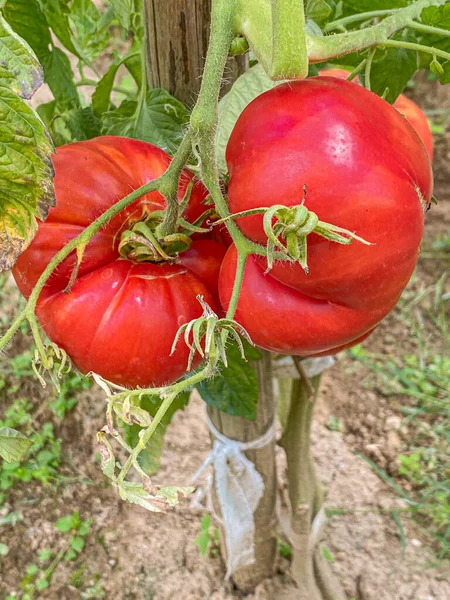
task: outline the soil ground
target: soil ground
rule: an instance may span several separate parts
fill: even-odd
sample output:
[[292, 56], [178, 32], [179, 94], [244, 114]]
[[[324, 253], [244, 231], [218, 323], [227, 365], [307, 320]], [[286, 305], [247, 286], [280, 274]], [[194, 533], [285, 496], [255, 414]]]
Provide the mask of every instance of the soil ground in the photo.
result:
[[[201, 514], [184, 502], [166, 516], [150, 514], [143, 509], [122, 502], [104, 479], [99, 468], [95, 434], [104, 424], [104, 401], [101, 391], [93, 387], [89, 392], [82, 392], [76, 409], [57, 425], [57, 434], [63, 441], [63, 452], [71, 473], [77, 475], [78, 482], [55, 488], [32, 485], [15, 487], [3, 512], [14, 511], [22, 514], [22, 520], [14, 526], [1, 526], [0, 535], [10, 548], [9, 554], [0, 560], [0, 598], [19, 591], [26, 567], [35, 560], [36, 552], [45, 548], [58, 549], [65, 541], [53, 525], [58, 518], [78, 509], [82, 518], [93, 518], [92, 531], [87, 544], [76, 563], [60, 563], [55, 571], [50, 588], [38, 597], [51, 600], [105, 597], [112, 600], [229, 600], [240, 597], [230, 584], [223, 582], [224, 570], [218, 557], [202, 557], [193, 541], [199, 535]], [[395, 476], [397, 456], [406, 445], [405, 435], [398, 431], [399, 404], [374, 387], [367, 388], [362, 385], [369, 372], [344, 355], [323, 377], [313, 434], [313, 451], [320, 477], [328, 489], [327, 506], [343, 513], [332, 516], [324, 529], [322, 543], [334, 557], [333, 568], [342, 581], [349, 598], [360, 600], [448, 600], [450, 596], [450, 572], [445, 564], [437, 568], [428, 568], [435, 559], [428, 534], [410, 519], [402, 518], [407, 544], [403, 554], [400, 531], [389, 510], [405, 508], [403, 502], [354, 451], [359, 449]], [[167, 434], [161, 470], [155, 481], [185, 485], [207, 455], [210, 446], [202, 402], [194, 397], [187, 409], [176, 416]], [[446, 135], [436, 139], [436, 195], [440, 202], [427, 216], [425, 247], [438, 237], [450, 231], [450, 128], [447, 124]], [[394, 314], [386, 319], [370, 339], [370, 347], [374, 351], [402, 356], [415, 343]], [[279, 559], [276, 577], [260, 585], [250, 600], [288, 600], [296, 597], [287, 559]], [[414, 91], [426, 108], [450, 106], [448, 91], [420, 82]], [[444, 272], [444, 266], [424, 259], [420, 263], [411, 290], [433, 281]], [[43, 393], [37, 384], [26, 392], [34, 402], [42, 401]], [[326, 428], [330, 415], [338, 418], [343, 428], [343, 433]], [[85, 590], [99, 581], [97, 595], [87, 595]], [[75, 569], [81, 574], [76, 585], [72, 576]]]

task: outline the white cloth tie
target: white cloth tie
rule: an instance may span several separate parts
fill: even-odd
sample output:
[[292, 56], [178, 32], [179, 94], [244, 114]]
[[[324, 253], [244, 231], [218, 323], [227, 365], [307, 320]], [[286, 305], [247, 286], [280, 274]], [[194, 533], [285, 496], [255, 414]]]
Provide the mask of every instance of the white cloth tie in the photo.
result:
[[[244, 451], [261, 449], [273, 441], [275, 434], [275, 424], [273, 424], [263, 436], [250, 442], [240, 442], [228, 438], [218, 431], [207, 414], [207, 423], [212, 434], [216, 438], [211, 451], [192, 479], [194, 483], [208, 466], [212, 465], [214, 469], [216, 489], [226, 539], [227, 557], [227, 565], [226, 580], [238, 569], [255, 563], [254, 546], [254, 538], [255, 532], [254, 513], [264, 493], [264, 486], [263, 479], [256, 469], [254, 464], [245, 456]], [[208, 477], [206, 484], [207, 508], [214, 514], [211, 497], [212, 477]], [[198, 490], [193, 499], [193, 505], [199, 506], [201, 500], [204, 495], [203, 490]]]

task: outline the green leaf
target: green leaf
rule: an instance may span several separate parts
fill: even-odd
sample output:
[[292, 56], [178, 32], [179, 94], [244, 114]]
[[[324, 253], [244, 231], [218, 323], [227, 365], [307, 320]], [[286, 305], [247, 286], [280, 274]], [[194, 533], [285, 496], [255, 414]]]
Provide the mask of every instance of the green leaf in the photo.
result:
[[323, 556], [327, 561], [331, 563], [335, 562], [335, 559], [333, 555], [327, 547], [323, 545], [321, 545], [321, 551]]
[[[138, 88], [140, 88], [142, 83], [142, 70], [141, 61], [142, 59], [140, 53], [138, 54], [133, 53], [123, 62], [137, 84]], [[133, 45], [129, 52], [133, 51]]]
[[71, 547], [78, 553], [82, 551], [85, 545], [85, 540], [81, 537], [74, 537], [71, 541]]
[[52, 47], [52, 40], [46, 19], [41, 11], [37, 0], [7, 0], [6, 4], [3, 10], [3, 15], [15, 32], [27, 41], [36, 54], [42, 64], [43, 57], [49, 53], [49, 48]]
[[49, 549], [45, 549], [41, 551], [39, 555], [39, 561], [41, 562], [45, 562], [49, 560], [52, 556], [52, 550]]
[[12, 268], [21, 252], [27, 247], [37, 229], [35, 217], [45, 220], [48, 210], [55, 202], [52, 178], [54, 173], [51, 158], [53, 147], [47, 136], [44, 125], [32, 108], [23, 100], [6, 88], [0, 86], [0, 121], [3, 125], [0, 129], [0, 271]]
[[37, 0], [7, 0], [4, 12], [4, 16], [16, 33], [26, 40], [35, 52], [44, 69], [44, 80], [49, 86], [56, 100], [68, 107], [74, 108], [79, 106], [79, 97], [74, 81], [72, 70], [68, 56], [58, 48], [54, 47], [48, 25]]
[[308, 19], [311, 19], [319, 23], [325, 21], [331, 14], [333, 10], [331, 5], [324, 0], [306, 0], [305, 12]]
[[219, 376], [203, 381], [197, 388], [203, 400], [208, 404], [230, 415], [242, 417], [249, 420], [255, 420], [259, 393], [256, 373], [250, 364], [242, 359], [238, 348], [234, 345], [230, 345], [227, 349], [228, 367], [221, 370]]
[[[6, 85], [19, 96], [29, 99], [38, 87], [42, 84], [43, 78], [43, 71], [34, 52], [27, 42], [18, 36], [0, 14], [0, 61], [1, 65], [0, 72], [0, 85]], [[7, 72], [11, 75], [11, 79], [7, 84], [4, 80]]]
[[39, 567], [36, 565], [34, 564], [27, 566], [26, 571], [27, 575], [33, 576], [37, 574], [39, 571]]
[[99, 118], [110, 108], [110, 97], [117, 72], [121, 63], [117, 62], [112, 64], [100, 80], [97, 85], [92, 97], [92, 105], [95, 116]]
[[38, 591], [42, 591], [48, 588], [49, 586], [49, 581], [43, 577], [36, 582], [36, 588]]
[[101, 122], [94, 114], [91, 106], [83, 108], [78, 108], [70, 111], [64, 115], [67, 126], [71, 134], [71, 141], [84, 141], [101, 135]]
[[70, 22], [76, 31], [75, 36], [78, 48], [88, 60], [92, 61], [98, 57], [105, 49], [110, 42], [110, 33], [109, 28], [114, 17], [114, 12], [111, 7], [103, 12], [100, 12], [92, 0], [74, 0], [71, 5], [69, 16]]
[[44, 68], [45, 81], [49, 86], [57, 102], [67, 107], [72, 108], [78, 107], [80, 104], [78, 92], [74, 82], [74, 77], [69, 58], [63, 51], [55, 47], [53, 50], [42, 57], [41, 62]]
[[424, 9], [421, 14], [421, 21], [426, 25], [434, 26], [445, 29], [450, 29], [450, 4], [447, 3], [442, 6], [436, 7], [432, 6]]
[[210, 529], [212, 522], [210, 514], [205, 514], [202, 519], [200, 525], [201, 532], [198, 537], [194, 541], [195, 545], [197, 545], [200, 550], [201, 555], [204, 557], [206, 556], [210, 542]]
[[51, 28], [56, 36], [68, 51], [77, 56], [84, 61], [84, 59], [73, 40], [73, 36], [68, 17], [70, 13], [66, 0], [38, 0], [42, 12], [48, 24]]
[[266, 74], [261, 66], [257, 64], [239, 77], [233, 85], [230, 91], [223, 97], [219, 103], [219, 121], [216, 138], [216, 157], [220, 171], [225, 174], [227, 171], [225, 156], [226, 148], [229, 138], [238, 118], [244, 109], [251, 101], [264, 92], [274, 87], [280, 83], [272, 81]]
[[2, 557], [6, 556], [9, 552], [9, 547], [5, 544], [1, 542], [0, 543], [0, 557]]
[[103, 135], [119, 135], [143, 140], [154, 144], [169, 152], [175, 151], [182, 139], [185, 127], [189, 119], [189, 113], [185, 106], [163, 89], [156, 88], [147, 92], [145, 99], [140, 108], [138, 102], [125, 100], [118, 109], [104, 113]]
[[343, 0], [343, 5], [351, 9], [350, 13], [354, 12], [358, 13], [376, 10], [392, 9], [405, 7], [412, 2], [410, 0]]
[[119, 22], [121, 26], [128, 30], [130, 27], [130, 20], [133, 2], [133, 0], [110, 0], [110, 3]]
[[65, 533], [69, 532], [73, 529], [74, 525], [73, 515], [67, 515], [69, 516], [62, 517], [56, 521], [55, 526], [60, 532]]
[[446, 62], [442, 64], [443, 71], [441, 75], [439, 76], [439, 80], [441, 84], [446, 84], [450, 83], [450, 61]]
[[64, 560], [67, 562], [71, 561], [76, 558], [77, 554], [76, 553], [73, 549], [69, 549], [64, 556]]
[[[188, 403], [190, 398], [190, 392], [185, 391], [179, 394], [175, 399], [161, 421], [161, 426], [157, 428], [150, 439], [149, 443], [145, 449], [141, 451], [138, 461], [143, 470], [149, 475], [154, 475], [159, 471], [164, 441], [164, 437], [167, 428], [176, 412], [180, 410], [184, 410]], [[133, 447], [139, 442], [139, 432], [142, 428], [137, 425], [133, 425], [124, 427], [127, 443]], [[141, 402], [141, 408], [147, 411], [153, 418], [162, 402], [160, 400], [156, 401], [155, 397], [145, 397]]]
[[9, 463], [13, 462], [20, 461], [33, 444], [31, 440], [16, 430], [9, 427], [0, 427], [0, 456]]
[[[418, 62], [416, 51], [407, 50], [403, 48], [393, 48], [383, 51], [377, 52], [372, 66], [370, 79], [372, 91], [380, 96], [384, 94], [386, 89], [389, 91], [385, 97], [388, 102], [394, 103], [397, 98], [403, 91], [409, 81], [416, 71]], [[362, 71], [360, 78], [363, 84], [365, 77]]]

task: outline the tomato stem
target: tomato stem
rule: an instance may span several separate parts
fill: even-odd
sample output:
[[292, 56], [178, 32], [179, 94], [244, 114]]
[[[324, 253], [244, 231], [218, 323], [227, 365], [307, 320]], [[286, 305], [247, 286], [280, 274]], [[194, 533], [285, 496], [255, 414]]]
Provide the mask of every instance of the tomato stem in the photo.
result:
[[366, 58], [365, 71], [364, 84], [366, 88], [366, 89], [371, 90], [371, 72], [373, 61], [377, 49], [378, 48], [374, 47], [369, 49], [367, 59]]
[[178, 228], [178, 218], [180, 215], [180, 205], [178, 201], [178, 183], [179, 176], [187, 161], [191, 153], [192, 143], [192, 133], [188, 129], [173, 159], [171, 164], [175, 163], [173, 168], [175, 173], [178, 177], [168, 178], [165, 187], [159, 191], [166, 197], [166, 210], [164, 219], [158, 229], [158, 237], [164, 237], [176, 232]]
[[[208, 377], [212, 375], [210, 367], [207, 367], [185, 379], [167, 388], [152, 388], [149, 390], [136, 390], [123, 392], [112, 397], [110, 400], [118, 399], [122, 396], [126, 395], [130, 397], [135, 396], [141, 396], [148, 393], [159, 395], [168, 394], [163, 398], [162, 402], [149, 427], [143, 430], [138, 443], [123, 466], [117, 478], [118, 485], [124, 482], [126, 476], [131, 467], [137, 464], [137, 460], [142, 450], [144, 450], [150, 439], [153, 434], [178, 394], [187, 389], [193, 387]], [[170, 393], [166, 393], [170, 390]]]
[[450, 53], [444, 51], [437, 48], [431, 47], [424, 45], [397, 40], [387, 40], [381, 45], [387, 47], [392, 47], [403, 48], [413, 50], [430, 54], [434, 56], [438, 56], [446, 60], [450, 60]]
[[358, 22], [368, 21], [379, 17], [383, 17], [388, 16], [402, 9], [385, 9], [383, 10], [377, 10], [364, 12], [347, 16], [337, 20], [329, 23], [325, 26], [323, 30], [325, 33], [329, 33], [337, 29], [344, 29], [348, 25]]
[[244, 35], [253, 51], [269, 76], [274, 80], [293, 79], [302, 79], [306, 77], [308, 72], [308, 61], [306, 40], [304, 3], [297, 0], [240, 0], [235, 14], [235, 26], [238, 33]]
[[[409, 26], [414, 19], [420, 18], [423, 9], [430, 6], [440, 6], [446, 4], [446, 0], [418, 0], [408, 6], [394, 11], [381, 22], [366, 28], [343, 33], [324, 36], [316, 36], [307, 34], [308, 54], [311, 63], [322, 62], [337, 56], [341, 56], [374, 46], [383, 46], [393, 34], [402, 29]], [[419, 51], [432, 52], [427, 46], [423, 46]], [[406, 47], [406, 43], [401, 42], [401, 47]], [[449, 53], [443, 53], [448, 57]]]

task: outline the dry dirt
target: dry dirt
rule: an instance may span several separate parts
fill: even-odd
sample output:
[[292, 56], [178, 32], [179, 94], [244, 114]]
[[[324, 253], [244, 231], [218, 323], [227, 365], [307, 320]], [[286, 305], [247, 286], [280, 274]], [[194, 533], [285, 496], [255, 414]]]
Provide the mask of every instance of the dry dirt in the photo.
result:
[[[82, 592], [69, 582], [75, 568], [84, 568], [82, 590], [100, 580], [107, 599], [116, 600], [230, 600], [241, 596], [223, 581], [224, 571], [219, 558], [202, 558], [194, 542], [199, 532], [201, 515], [185, 502], [165, 516], [150, 514], [140, 508], [124, 504], [103, 478], [98, 465], [95, 433], [104, 423], [102, 393], [94, 390], [82, 393], [76, 410], [60, 424], [57, 434], [62, 438], [65, 458], [80, 481], [55, 489], [33, 486], [15, 491], [10, 498], [10, 509], [22, 514], [23, 520], [13, 527], [1, 527], [0, 532], [10, 548], [10, 553], [0, 561], [0, 598], [19, 590], [26, 566], [35, 561], [37, 551], [46, 548], [58, 549], [64, 540], [52, 525], [61, 516], [79, 509], [82, 518], [93, 518], [93, 528], [86, 548], [75, 565], [62, 563], [56, 568], [50, 589], [39, 597], [51, 600], [83, 598]], [[349, 597], [358, 600], [448, 600], [450, 596], [450, 574], [447, 567], [428, 568], [434, 557], [427, 534], [409, 519], [402, 519], [408, 543], [403, 557], [399, 530], [388, 510], [394, 508], [401, 510], [404, 503], [372, 471], [363, 459], [354, 454], [355, 449], [365, 452], [390, 472], [395, 473], [397, 456], [405, 446], [405, 435], [398, 431], [398, 406], [374, 388], [365, 389], [362, 383], [367, 374], [363, 368], [343, 357], [323, 378], [313, 435], [313, 450], [321, 479], [328, 488], [327, 507], [349, 511], [332, 517], [323, 531], [323, 543], [334, 557], [333, 569], [340, 578]], [[195, 398], [184, 412], [178, 414], [167, 434], [162, 468], [157, 478], [160, 482], [186, 484], [210, 450], [202, 402]], [[425, 245], [450, 230], [450, 134], [445, 135], [436, 142], [437, 191], [440, 204], [429, 213]], [[394, 315], [388, 318], [371, 338], [371, 347], [383, 353], [402, 353], [414, 343]], [[295, 599], [295, 587], [290, 578], [288, 560], [280, 559], [276, 577], [262, 584], [250, 598], [256, 600]], [[423, 285], [444, 271], [422, 259], [413, 287]], [[426, 107], [450, 105], [449, 93], [442, 90], [423, 99]], [[331, 414], [343, 423], [344, 433], [328, 430], [325, 426]], [[29, 394], [37, 399], [41, 393], [36, 387]], [[415, 93], [421, 96], [421, 83]]]

